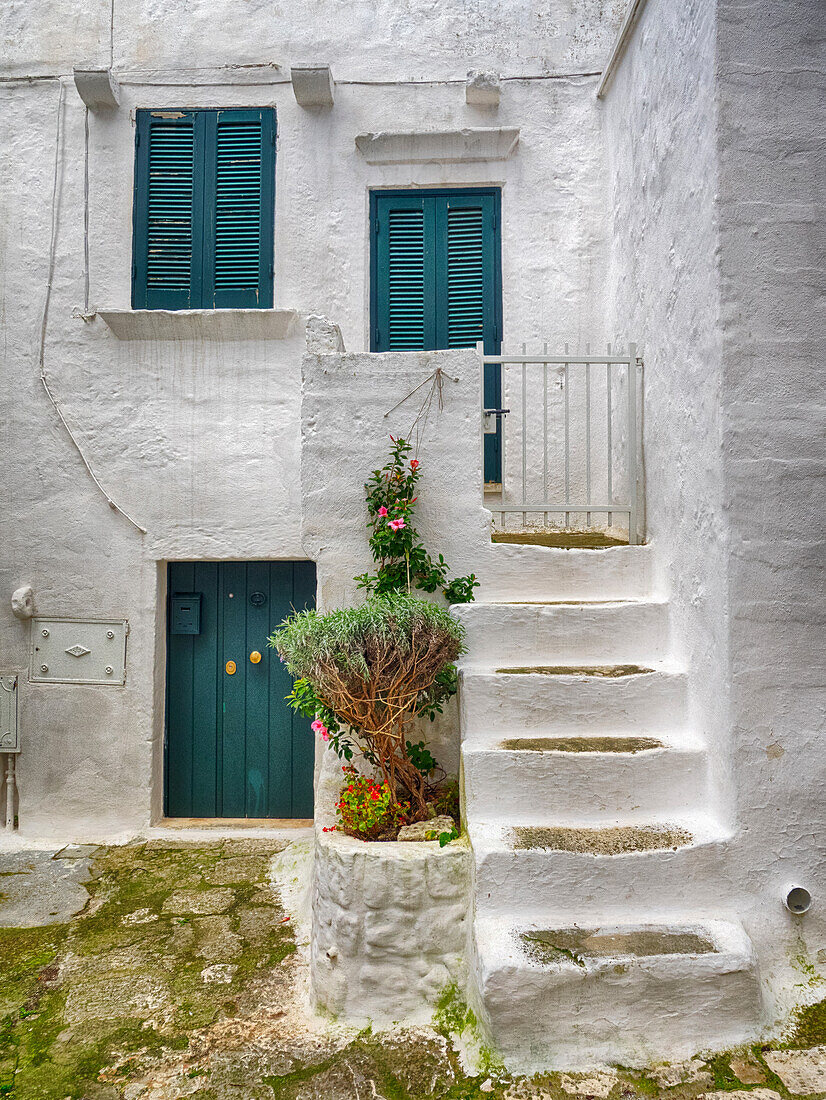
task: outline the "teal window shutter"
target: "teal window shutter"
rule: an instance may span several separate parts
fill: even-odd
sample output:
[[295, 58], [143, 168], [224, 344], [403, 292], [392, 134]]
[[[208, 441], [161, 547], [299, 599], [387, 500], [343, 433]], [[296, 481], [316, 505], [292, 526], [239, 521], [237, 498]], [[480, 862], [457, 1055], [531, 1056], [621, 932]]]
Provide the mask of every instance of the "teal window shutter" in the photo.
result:
[[470, 347], [483, 340], [490, 354], [499, 348], [500, 283], [498, 221], [499, 193], [492, 188], [463, 191], [424, 191], [374, 192], [371, 197], [372, 244], [371, 257], [371, 348], [375, 351]]
[[271, 308], [273, 297], [273, 264], [275, 119], [273, 109], [188, 110], [138, 111], [134, 219], [133, 307], [151, 309], [226, 308]]

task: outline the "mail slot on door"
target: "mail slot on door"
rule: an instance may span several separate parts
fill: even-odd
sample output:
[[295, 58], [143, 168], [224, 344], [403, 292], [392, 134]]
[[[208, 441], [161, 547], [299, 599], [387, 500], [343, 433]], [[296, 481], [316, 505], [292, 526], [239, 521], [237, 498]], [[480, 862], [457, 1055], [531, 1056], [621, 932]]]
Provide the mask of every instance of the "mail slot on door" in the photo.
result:
[[191, 593], [183, 594], [177, 593], [172, 596], [171, 619], [171, 635], [198, 635], [201, 631], [201, 593]]

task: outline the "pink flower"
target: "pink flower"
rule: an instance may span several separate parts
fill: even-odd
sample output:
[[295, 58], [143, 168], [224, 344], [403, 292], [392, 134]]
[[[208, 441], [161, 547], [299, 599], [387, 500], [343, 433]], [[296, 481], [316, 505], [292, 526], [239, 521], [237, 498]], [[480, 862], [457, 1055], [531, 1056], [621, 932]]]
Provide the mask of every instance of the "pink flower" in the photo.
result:
[[398, 518], [393, 520], [389, 521], [389, 526], [392, 530], [397, 531], [405, 527], [406, 525], [404, 519]]
[[381, 517], [388, 515], [388, 510], [385, 506], [381, 506], [378, 510], [377, 514]]
[[326, 730], [324, 723], [319, 719], [315, 719], [311, 724], [311, 728], [314, 732], [319, 733]]
[[326, 728], [321, 731], [322, 740], [326, 742], [330, 740], [330, 734]]

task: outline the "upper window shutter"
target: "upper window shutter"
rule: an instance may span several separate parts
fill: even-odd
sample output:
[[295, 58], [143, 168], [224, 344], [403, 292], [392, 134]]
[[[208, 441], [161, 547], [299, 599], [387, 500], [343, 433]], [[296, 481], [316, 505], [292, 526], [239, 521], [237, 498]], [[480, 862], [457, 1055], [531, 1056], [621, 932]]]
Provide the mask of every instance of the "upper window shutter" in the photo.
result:
[[375, 350], [414, 350], [435, 347], [435, 318], [433, 312], [434, 270], [434, 199], [401, 193], [397, 196], [380, 196], [374, 210], [374, 244], [375, 272], [373, 287], [375, 296], [373, 344]]
[[483, 210], [481, 206], [456, 208], [448, 204], [447, 217], [447, 348], [472, 347], [485, 336], [485, 291]]
[[134, 216], [133, 308], [163, 309], [272, 307], [272, 276], [275, 122], [273, 109], [192, 110], [138, 110]]
[[191, 309], [192, 297], [200, 293], [201, 231], [200, 212], [202, 189], [197, 154], [198, 120], [194, 112], [156, 112], [142, 111], [138, 113], [134, 239], [133, 304], [135, 308]]
[[373, 245], [371, 250], [372, 350], [379, 351], [470, 347], [483, 340], [488, 354], [498, 349], [499, 255], [497, 232], [498, 194], [490, 191], [458, 191], [454, 192], [419, 192], [377, 193], [371, 197]]
[[224, 110], [215, 112], [207, 147], [207, 215], [205, 229], [205, 294], [215, 308], [241, 308], [272, 307], [272, 244], [273, 238], [274, 130], [272, 109], [259, 110]]

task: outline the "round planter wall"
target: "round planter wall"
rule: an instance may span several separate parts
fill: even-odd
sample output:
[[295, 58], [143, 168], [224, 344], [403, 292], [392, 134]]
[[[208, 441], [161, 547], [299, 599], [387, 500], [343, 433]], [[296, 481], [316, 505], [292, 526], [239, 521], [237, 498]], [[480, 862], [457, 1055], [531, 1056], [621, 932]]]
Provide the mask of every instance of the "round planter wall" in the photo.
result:
[[470, 894], [471, 852], [464, 838], [441, 848], [437, 842], [364, 842], [333, 832], [323, 832], [335, 819], [324, 810], [334, 804], [340, 773], [325, 760], [318, 788], [313, 891], [311, 989], [317, 1007], [355, 1022], [428, 1021], [438, 996], [451, 981], [462, 981]]

